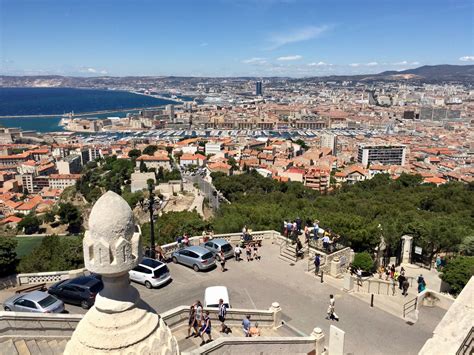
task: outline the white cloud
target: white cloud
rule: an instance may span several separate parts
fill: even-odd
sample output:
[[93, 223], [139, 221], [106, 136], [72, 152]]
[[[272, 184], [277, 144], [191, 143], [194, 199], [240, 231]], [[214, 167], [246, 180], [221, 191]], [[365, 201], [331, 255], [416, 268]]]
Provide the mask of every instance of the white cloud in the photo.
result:
[[393, 65], [407, 65], [408, 63], [408, 61], [404, 60], [402, 61], [393, 63]]
[[375, 62], [370, 62], [365, 65], [369, 66], [378, 66], [378, 62], [373, 61]]
[[247, 64], [252, 64], [259, 65], [266, 64], [266, 58], [254, 57], [242, 61], [242, 63]]
[[415, 62], [411, 62], [410, 65], [418, 65], [421, 63], [417, 61], [413, 61]]
[[332, 27], [327, 25], [323, 25], [321, 26], [309, 26], [297, 29], [287, 32], [283, 33], [275, 34], [270, 37], [271, 46], [266, 49], [272, 50], [278, 48], [287, 44], [309, 40], [318, 37], [327, 31]]
[[97, 70], [93, 68], [87, 68], [86, 72], [87, 71], [89, 73], [97, 73]]
[[349, 65], [349, 66], [354, 67], [359, 67], [360, 65], [360, 63], [352, 63], [350, 64]]
[[308, 64], [308, 66], [332, 66], [332, 64], [329, 64], [322, 61], [318, 62], [313, 62]]
[[200, 47], [204, 47], [208, 46], [208, 43], [206, 42], [202, 42], [200, 45]]
[[463, 56], [459, 58], [460, 61], [464, 61], [465, 62], [470, 61], [474, 61], [474, 56]]
[[278, 57], [277, 60], [280, 61], [290, 61], [299, 60], [303, 58], [301, 55], [289, 55], [291, 56], [286, 56]]
[[101, 70], [100, 73], [100, 74], [104, 74], [104, 75], [109, 73], [105, 70]]

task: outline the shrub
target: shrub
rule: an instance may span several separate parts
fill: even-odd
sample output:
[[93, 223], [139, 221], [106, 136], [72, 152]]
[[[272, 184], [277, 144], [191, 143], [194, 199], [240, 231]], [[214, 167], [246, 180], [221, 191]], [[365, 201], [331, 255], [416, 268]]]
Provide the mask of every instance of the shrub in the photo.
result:
[[374, 263], [374, 262], [371, 256], [368, 252], [362, 252], [356, 254], [353, 262], [352, 265], [357, 268], [360, 268], [361, 270], [370, 272], [373, 271]]
[[450, 260], [449, 260], [444, 268], [440, 277], [444, 282], [448, 283], [451, 289], [450, 292], [455, 295], [459, 294], [470, 279], [474, 274], [474, 257], [464, 256], [459, 256], [455, 258]]

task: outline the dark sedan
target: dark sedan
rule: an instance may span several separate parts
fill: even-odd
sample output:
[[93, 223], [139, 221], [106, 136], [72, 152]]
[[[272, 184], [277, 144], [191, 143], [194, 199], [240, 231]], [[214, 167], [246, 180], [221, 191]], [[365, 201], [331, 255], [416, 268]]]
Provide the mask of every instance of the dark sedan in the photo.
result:
[[78, 305], [85, 309], [89, 309], [95, 302], [95, 298], [98, 292], [102, 290], [103, 284], [101, 280], [93, 276], [84, 276], [73, 279], [61, 281], [51, 286], [48, 290], [49, 293], [67, 303]]

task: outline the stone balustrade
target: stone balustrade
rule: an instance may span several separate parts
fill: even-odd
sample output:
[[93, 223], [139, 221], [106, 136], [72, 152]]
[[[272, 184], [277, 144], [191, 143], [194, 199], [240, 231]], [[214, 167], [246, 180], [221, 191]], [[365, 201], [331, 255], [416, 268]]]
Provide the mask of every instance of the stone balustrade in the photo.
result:
[[315, 354], [319, 355], [323, 352], [316, 352], [316, 338], [312, 336], [307, 337], [253, 337], [249, 338], [241, 337], [221, 337], [193, 351], [180, 353], [183, 355], [198, 354]]
[[24, 338], [30, 336], [40, 340], [42, 337], [69, 338], [72, 334], [77, 325], [83, 316], [78, 314], [44, 314], [40, 313], [12, 312], [0, 311], [0, 338], [12, 338], [17, 337]]
[[[279, 313], [272, 310], [239, 309], [228, 308], [226, 316], [226, 324], [230, 326], [240, 326], [246, 314], [251, 316], [252, 321], [258, 322], [259, 327], [265, 328], [276, 327], [280, 325], [278, 321]], [[160, 314], [160, 315], [171, 330], [174, 330], [182, 326], [188, 326], [189, 310], [189, 306], [180, 306]], [[204, 310], [209, 310], [211, 319], [218, 319], [218, 308], [204, 308]]]
[[[270, 240], [272, 241], [279, 236], [281, 237], [280, 233], [272, 230], [266, 231], [253, 231], [251, 234], [254, 240]], [[242, 233], [228, 233], [226, 234], [217, 234], [213, 236], [213, 239], [224, 239], [231, 244], [237, 244], [241, 239]], [[180, 248], [177, 242], [173, 242], [161, 246], [165, 258], [167, 259], [171, 258], [172, 253]], [[199, 245], [204, 242], [202, 236], [196, 236], [189, 238], [191, 245]]]
[[52, 283], [88, 274], [88, 270], [84, 269], [80, 269], [65, 271], [43, 272], [36, 273], [32, 273], [18, 274], [16, 278], [17, 278], [17, 285], [39, 284], [44, 283]]

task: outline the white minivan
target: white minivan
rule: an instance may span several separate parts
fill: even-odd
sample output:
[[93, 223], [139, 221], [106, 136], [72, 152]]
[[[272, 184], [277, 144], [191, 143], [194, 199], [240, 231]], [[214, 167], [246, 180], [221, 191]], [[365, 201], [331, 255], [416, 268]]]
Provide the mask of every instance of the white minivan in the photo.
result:
[[227, 308], [231, 308], [227, 287], [223, 286], [212, 286], [214, 287], [210, 287], [206, 288], [204, 298], [204, 307], [209, 307], [218, 308], [219, 304], [219, 300], [222, 299]]
[[139, 265], [138, 265], [133, 269], [129, 271], [130, 280], [143, 284], [149, 289], [154, 287], [158, 287], [166, 283], [171, 280], [170, 272], [166, 264], [156, 260], [149, 258], [143, 258]]

